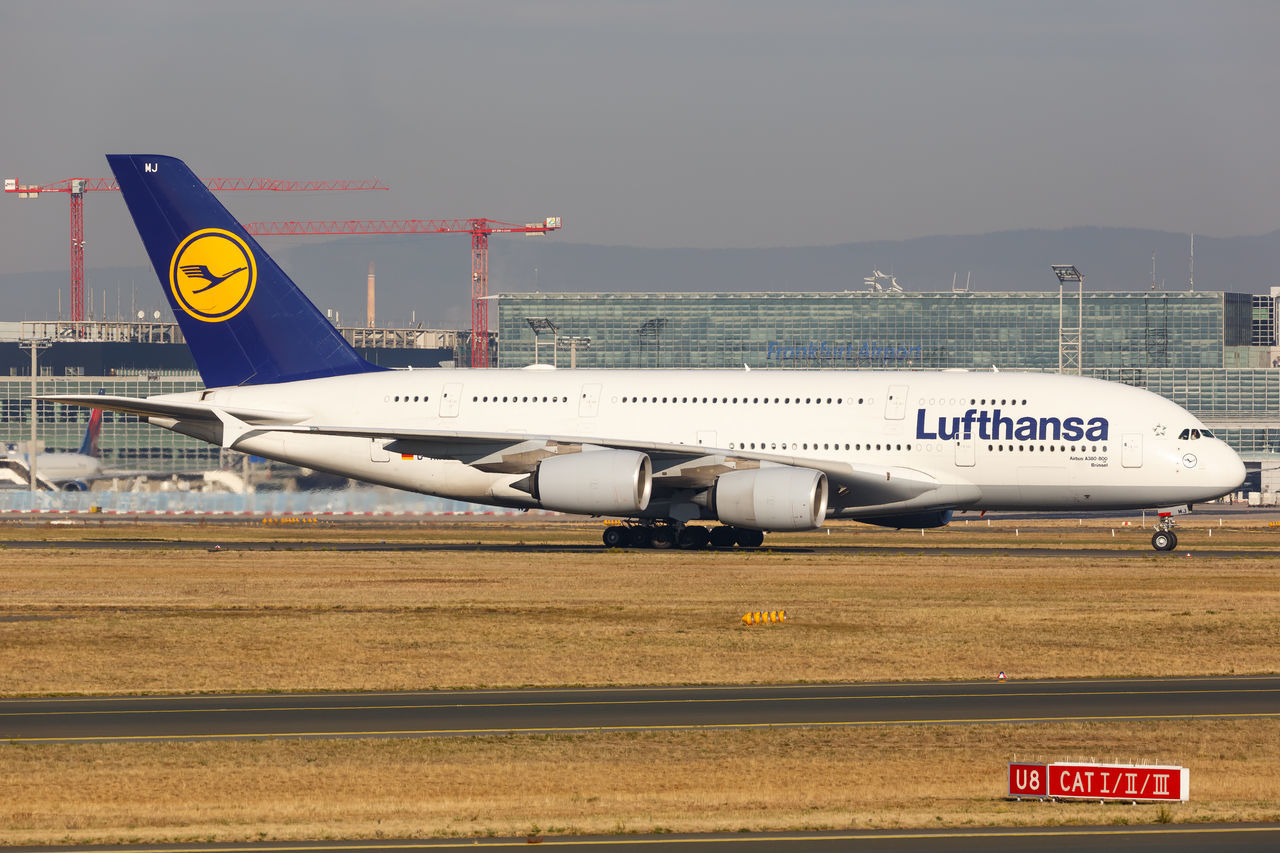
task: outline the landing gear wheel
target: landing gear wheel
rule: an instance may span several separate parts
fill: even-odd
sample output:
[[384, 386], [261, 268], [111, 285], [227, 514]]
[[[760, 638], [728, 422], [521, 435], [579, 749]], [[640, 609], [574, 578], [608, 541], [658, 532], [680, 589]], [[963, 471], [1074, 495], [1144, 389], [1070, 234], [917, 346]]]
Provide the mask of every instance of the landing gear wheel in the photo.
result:
[[651, 537], [653, 532], [653, 528], [642, 526], [629, 527], [628, 535], [630, 546], [634, 548], [646, 548], [653, 547]]
[[1152, 535], [1152, 545], [1155, 550], [1160, 551], [1173, 551], [1177, 546], [1177, 539], [1176, 535], [1173, 531], [1159, 530]]
[[721, 548], [729, 548], [734, 546], [737, 541], [737, 529], [727, 526], [720, 526], [711, 529], [709, 532], [709, 539], [712, 547]]
[[680, 532], [677, 538], [677, 546], [683, 550], [700, 550], [707, 547], [710, 541], [710, 535], [707, 528], [699, 526], [686, 526]]
[[759, 548], [763, 543], [764, 537], [764, 533], [758, 530], [742, 529], [738, 529], [736, 533], [736, 541], [739, 546], [745, 548]]
[[650, 541], [651, 547], [655, 549], [662, 550], [669, 549], [675, 546], [676, 542], [676, 533], [673, 528], [664, 526], [658, 526], [651, 529]]
[[605, 528], [602, 535], [603, 543], [607, 548], [618, 548], [627, 547], [629, 538], [626, 528], [619, 526], [610, 526]]

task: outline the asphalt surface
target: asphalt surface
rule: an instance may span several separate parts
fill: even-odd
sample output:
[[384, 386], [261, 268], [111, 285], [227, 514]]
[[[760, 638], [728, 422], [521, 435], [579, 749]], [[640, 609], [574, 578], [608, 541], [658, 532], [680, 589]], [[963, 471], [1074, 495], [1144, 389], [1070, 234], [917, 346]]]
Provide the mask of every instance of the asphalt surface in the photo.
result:
[[256, 738], [436, 737], [531, 733], [794, 726], [859, 726], [917, 724], [978, 724], [1088, 720], [1180, 719], [1280, 716], [1280, 677], [1264, 677], [1062, 681], [608, 688], [305, 694], [23, 698], [0, 700], [0, 738], [12, 742]]
[[1176, 825], [1027, 828], [992, 828], [931, 830], [888, 830], [811, 833], [752, 833], [693, 835], [446, 839], [209, 844], [98, 846], [7, 847], [6, 853], [260, 853], [399, 853], [421, 850], [527, 847], [534, 842], [542, 849], [583, 849], [607, 851], [666, 851], [686, 849], [707, 853], [738, 853], [747, 851], [784, 850], [799, 853], [851, 850], [861, 853], [917, 853], [921, 851], [946, 851], [950, 853], [973, 853], [1035, 850], [1077, 853], [1102, 850], [1147, 851], [1202, 851], [1211, 849], [1217, 853], [1255, 853], [1280, 849], [1280, 824], [1214, 824], [1210, 825]]
[[[594, 542], [579, 544], [534, 544], [366, 542], [348, 543], [305, 539], [270, 541], [174, 540], [161, 538], [78, 538], [72, 539], [8, 540], [4, 544], [5, 550], [46, 550], [53, 549], [130, 551], [147, 550], [227, 552], [475, 552], [515, 556], [532, 553], [557, 553], [570, 554], [601, 553], [603, 546]], [[817, 546], [786, 545], [785, 533], [766, 540], [763, 549], [775, 554], [879, 554], [935, 556], [941, 553], [982, 556], [1016, 554], [1031, 556], [1086, 557], [1093, 559], [1129, 558], [1144, 555], [1168, 559], [1190, 556], [1203, 559], [1255, 558], [1268, 559], [1276, 557], [1275, 549], [1217, 549], [1208, 547], [1213, 541], [1202, 532], [1180, 532], [1178, 549], [1168, 553], [1157, 552], [1148, 545], [1149, 535], [1142, 538], [1140, 547], [1122, 549], [1070, 548], [1070, 533], [1064, 534], [1063, 545], [1028, 547], [1013, 542], [1008, 546], [972, 547], [949, 543], [911, 544], [911, 531], [902, 531], [902, 543], [867, 545], [845, 543]], [[680, 552], [695, 560], [698, 554], [732, 549], [712, 549], [706, 552]], [[917, 533], [915, 542], [925, 541]]]

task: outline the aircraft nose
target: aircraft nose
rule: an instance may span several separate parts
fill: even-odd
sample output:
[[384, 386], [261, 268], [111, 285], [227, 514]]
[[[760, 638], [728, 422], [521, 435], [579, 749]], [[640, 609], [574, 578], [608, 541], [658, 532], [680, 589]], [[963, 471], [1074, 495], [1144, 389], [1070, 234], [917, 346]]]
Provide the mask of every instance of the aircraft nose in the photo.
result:
[[1221, 443], [1221, 453], [1217, 454], [1218, 458], [1215, 473], [1216, 484], [1222, 489], [1224, 494], [1233, 491], [1244, 482], [1246, 474], [1245, 466], [1239, 455], [1225, 443]]

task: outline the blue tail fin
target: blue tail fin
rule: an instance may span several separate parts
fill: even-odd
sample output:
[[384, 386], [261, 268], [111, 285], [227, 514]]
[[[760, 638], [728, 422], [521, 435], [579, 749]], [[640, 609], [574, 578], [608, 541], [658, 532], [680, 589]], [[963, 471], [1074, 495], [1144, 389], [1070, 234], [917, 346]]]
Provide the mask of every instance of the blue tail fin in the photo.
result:
[[79, 454], [95, 457], [99, 457], [99, 438], [101, 429], [103, 410], [96, 408], [91, 410], [91, 414], [82, 444], [79, 450]]
[[107, 159], [206, 386], [211, 387], [270, 383], [380, 370], [361, 357], [182, 161], [172, 157], [148, 155], [107, 155]]

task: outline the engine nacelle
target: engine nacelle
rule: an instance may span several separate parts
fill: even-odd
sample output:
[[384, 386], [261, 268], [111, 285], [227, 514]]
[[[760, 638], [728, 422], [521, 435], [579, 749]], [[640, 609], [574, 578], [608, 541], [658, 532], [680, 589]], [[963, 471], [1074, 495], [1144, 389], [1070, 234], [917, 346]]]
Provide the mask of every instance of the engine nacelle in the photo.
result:
[[652, 465], [648, 455], [639, 452], [620, 450], [598, 450], [551, 457], [543, 460], [538, 464], [531, 478], [530, 491], [543, 507], [558, 511], [591, 515], [610, 515], [629, 516], [642, 512], [648, 505], [652, 489]]
[[812, 469], [780, 466], [728, 472], [716, 478], [711, 495], [711, 507], [721, 522], [738, 527], [760, 530], [806, 530], [819, 528], [824, 522], [828, 498], [826, 474]]

